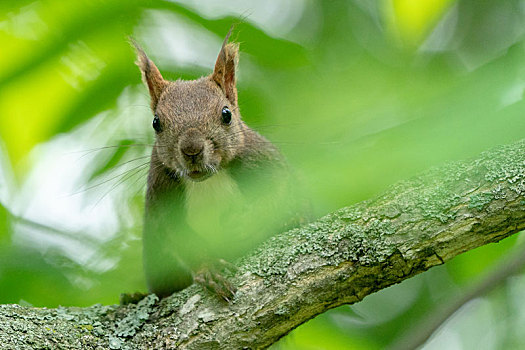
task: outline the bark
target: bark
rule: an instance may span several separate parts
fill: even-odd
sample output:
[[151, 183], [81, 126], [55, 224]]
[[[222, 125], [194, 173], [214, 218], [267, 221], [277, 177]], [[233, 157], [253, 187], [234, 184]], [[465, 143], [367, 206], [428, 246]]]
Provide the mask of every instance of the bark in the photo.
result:
[[239, 270], [231, 280], [239, 287], [234, 302], [227, 304], [194, 285], [161, 301], [151, 294], [136, 305], [46, 309], [6, 305], [0, 306], [0, 344], [6, 349], [156, 349], [255, 349], [267, 347], [302, 323], [330, 308], [359, 301], [368, 295], [447, 261], [461, 253], [485, 244], [498, 241], [525, 228], [525, 140], [481, 154], [476, 160], [449, 164], [393, 186], [381, 196], [341, 209], [310, 224], [275, 236], [254, 252], [238, 262]]

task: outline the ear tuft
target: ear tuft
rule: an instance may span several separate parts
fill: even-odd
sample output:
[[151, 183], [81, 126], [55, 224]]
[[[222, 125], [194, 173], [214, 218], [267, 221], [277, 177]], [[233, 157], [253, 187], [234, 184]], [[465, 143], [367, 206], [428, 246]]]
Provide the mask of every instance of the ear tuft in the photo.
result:
[[221, 88], [224, 92], [227, 98], [235, 105], [237, 105], [236, 76], [235, 72], [238, 61], [239, 43], [228, 43], [228, 40], [232, 32], [233, 26], [232, 26], [225, 39], [215, 65], [214, 71], [212, 74], [212, 78]]
[[137, 57], [137, 61], [135, 62], [141, 71], [143, 83], [148, 87], [151, 99], [151, 108], [154, 110], [158, 102], [163, 91], [169, 83], [165, 80], [164, 80], [160, 72], [154, 63], [148, 57], [144, 51], [136, 41], [132, 38], [130, 38], [130, 43], [135, 49]]

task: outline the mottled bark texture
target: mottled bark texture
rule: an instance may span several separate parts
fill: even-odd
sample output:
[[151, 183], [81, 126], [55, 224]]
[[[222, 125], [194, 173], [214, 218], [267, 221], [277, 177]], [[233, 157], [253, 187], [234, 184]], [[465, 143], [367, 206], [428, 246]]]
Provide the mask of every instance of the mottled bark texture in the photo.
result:
[[367, 295], [443, 263], [463, 252], [491, 242], [496, 242], [523, 229], [525, 224], [525, 140], [481, 154], [478, 159], [450, 164], [394, 186], [379, 197], [339, 210], [308, 225], [273, 237], [257, 250], [238, 262], [239, 270], [231, 279], [239, 287], [234, 302], [227, 304], [194, 285], [161, 301], [152, 294], [136, 305], [46, 309], [6, 305], [0, 306], [0, 343], [3, 349], [165, 349], [257, 349], [267, 347], [302, 323], [330, 308], [359, 301]]

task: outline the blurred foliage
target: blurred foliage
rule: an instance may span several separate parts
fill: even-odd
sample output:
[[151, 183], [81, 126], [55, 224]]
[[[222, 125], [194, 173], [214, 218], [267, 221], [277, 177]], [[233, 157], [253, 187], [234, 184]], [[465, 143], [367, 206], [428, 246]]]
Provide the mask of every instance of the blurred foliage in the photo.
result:
[[[106, 0], [92, 1], [0, 1], [0, 116], [0, 251], [0, 303], [28, 303], [36, 306], [79, 305], [117, 302], [119, 293], [145, 289], [141, 271], [140, 237], [145, 179], [152, 135], [148, 97], [126, 38], [134, 35], [168, 79], [192, 79], [210, 72], [222, 39], [232, 23], [238, 23], [234, 36], [241, 44], [239, 99], [244, 120], [278, 145], [303, 178], [315, 208], [316, 216], [373, 196], [395, 182], [447, 161], [472, 157], [486, 149], [522, 138], [525, 127], [523, 91], [525, 87], [525, 7], [522, 0], [486, 1], [464, 0], [359, 0], [337, 1], [306, 0], [268, 1], [140, 1]], [[465, 254], [444, 266], [371, 296], [358, 304], [335, 309], [298, 328], [273, 347], [280, 349], [382, 349], [486, 271], [514, 246], [515, 238]], [[465, 306], [425, 348], [519, 348], [525, 346], [523, 298], [525, 279], [518, 275], [484, 299]]]

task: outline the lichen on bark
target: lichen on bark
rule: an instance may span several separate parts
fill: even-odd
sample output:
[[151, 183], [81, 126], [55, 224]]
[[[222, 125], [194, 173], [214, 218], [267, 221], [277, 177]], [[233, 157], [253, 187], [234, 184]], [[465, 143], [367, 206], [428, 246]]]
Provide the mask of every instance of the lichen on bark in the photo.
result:
[[307, 225], [274, 236], [254, 251], [237, 262], [239, 269], [232, 279], [239, 289], [232, 303], [226, 304], [195, 285], [160, 301], [152, 294], [136, 305], [46, 309], [6, 305], [0, 306], [0, 341], [6, 349], [24, 349], [37, 348], [62, 349], [223, 349], [240, 348], [255, 349], [267, 347], [300, 324], [330, 308], [343, 304], [357, 302], [369, 294], [422, 272], [433, 266], [442, 264], [464, 251], [504, 238], [525, 228], [525, 140], [481, 154], [477, 159], [445, 165], [393, 186], [380, 196], [339, 210]]

